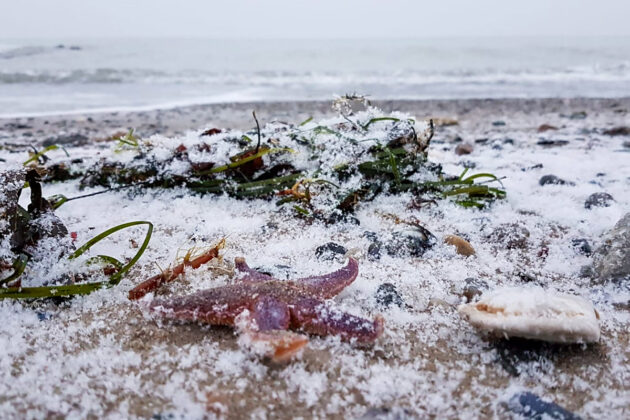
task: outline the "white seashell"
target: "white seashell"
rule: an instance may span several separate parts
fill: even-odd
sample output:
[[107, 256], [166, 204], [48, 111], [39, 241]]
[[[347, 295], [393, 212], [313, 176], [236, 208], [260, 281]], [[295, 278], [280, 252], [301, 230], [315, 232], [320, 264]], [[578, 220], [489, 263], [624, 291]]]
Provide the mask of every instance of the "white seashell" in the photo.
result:
[[519, 337], [559, 343], [569, 343], [598, 342], [600, 335], [599, 316], [591, 303], [580, 297], [546, 291], [541, 288], [529, 287], [513, 287], [500, 289], [487, 293], [477, 302], [459, 305], [458, 311], [467, 316], [470, 323], [481, 330], [502, 334], [507, 337]]

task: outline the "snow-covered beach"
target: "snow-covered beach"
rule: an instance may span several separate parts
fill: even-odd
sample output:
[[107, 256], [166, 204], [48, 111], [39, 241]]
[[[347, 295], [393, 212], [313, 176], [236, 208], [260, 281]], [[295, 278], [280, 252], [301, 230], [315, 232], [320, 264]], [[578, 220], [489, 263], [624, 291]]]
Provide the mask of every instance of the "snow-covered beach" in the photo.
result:
[[[463, 208], [447, 201], [417, 207], [410, 194], [385, 195], [357, 207], [358, 225], [309, 223], [281, 210], [271, 201], [193, 195], [181, 190], [147, 191], [131, 198], [124, 190], [96, 196], [62, 206], [56, 212], [81, 243], [110, 226], [133, 220], [151, 220], [156, 228], [151, 242], [140, 262], [119, 286], [63, 302], [0, 301], [0, 367], [0, 410], [8, 417], [116, 417], [200, 418], [219, 414], [232, 418], [281, 418], [285, 417], [358, 418], [388, 410], [413, 417], [468, 418], [510, 416], [508, 400], [519, 393], [531, 392], [585, 418], [621, 418], [628, 414], [630, 370], [629, 283], [593, 282], [581, 268], [592, 263], [590, 252], [602, 245], [603, 237], [630, 209], [630, 134], [609, 130], [630, 125], [630, 98], [594, 99], [520, 99], [393, 101], [374, 102], [386, 113], [401, 111], [421, 120], [433, 118], [436, 124], [428, 160], [443, 165], [446, 172], [457, 175], [465, 168], [500, 176], [508, 196], [481, 210]], [[355, 348], [334, 338], [313, 338], [301, 358], [286, 365], [269, 364], [240, 347], [231, 329], [155, 321], [141, 306], [126, 299], [128, 290], [174, 260], [179, 250], [228, 238], [222, 257], [227, 263], [242, 255], [252, 264], [291, 278], [332, 271], [343, 264], [338, 260], [329, 261], [316, 258], [317, 247], [334, 241], [359, 260], [359, 278], [334, 301], [348, 312], [364, 316], [383, 315], [386, 331], [373, 347]], [[62, 144], [69, 153], [93, 146], [104, 151], [114, 147], [107, 138], [134, 128], [139, 137], [166, 136], [176, 139], [187, 132], [217, 127], [252, 129], [252, 109], [263, 125], [275, 120], [298, 123], [312, 116], [315, 121], [333, 116], [329, 101], [198, 105], [169, 109], [0, 119], [0, 165], [27, 161], [30, 145]], [[600, 316], [601, 338], [597, 344], [556, 345], [513, 339], [490, 339], [476, 330], [456, 311], [472, 284], [481, 291], [502, 286], [540, 286], [553, 291], [578, 295], [593, 303]], [[476, 252], [466, 258], [441, 241], [421, 257], [382, 256], [377, 260], [369, 258], [370, 232], [380, 239], [397, 227], [388, 213], [403, 219], [416, 218], [439, 239], [452, 234], [465, 238]], [[201, 269], [168, 286], [159, 294], [184, 294], [230, 281], [222, 270]], [[385, 308], [377, 302], [376, 292], [383, 283], [392, 283], [404, 304]], [[45, 194], [79, 195], [76, 182], [45, 185]], [[120, 235], [107, 244], [111, 253], [133, 253], [128, 235]], [[584, 205], [594, 192], [612, 195], [607, 207]], [[563, 180], [547, 183], [540, 180], [548, 174]], [[58, 150], [47, 153], [51, 158], [64, 153]]]

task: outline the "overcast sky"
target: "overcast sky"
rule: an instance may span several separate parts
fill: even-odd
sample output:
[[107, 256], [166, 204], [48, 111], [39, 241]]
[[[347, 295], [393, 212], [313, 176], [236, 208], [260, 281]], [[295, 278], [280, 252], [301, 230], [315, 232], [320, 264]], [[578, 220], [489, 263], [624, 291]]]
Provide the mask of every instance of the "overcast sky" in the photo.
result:
[[163, 37], [260, 38], [413, 38], [456, 36], [533, 36], [630, 35], [630, 0], [434, 0], [430, 1], [394, 0], [226, 0], [222, 1], [192, 0], [167, 1], [163, 0], [0, 0], [0, 38], [137, 37]]

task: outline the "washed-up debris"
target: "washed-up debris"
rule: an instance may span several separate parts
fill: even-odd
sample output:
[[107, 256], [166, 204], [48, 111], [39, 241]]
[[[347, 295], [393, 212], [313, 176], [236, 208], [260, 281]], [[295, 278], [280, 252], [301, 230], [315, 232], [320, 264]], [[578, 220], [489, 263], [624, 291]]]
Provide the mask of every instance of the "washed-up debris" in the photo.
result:
[[[341, 113], [339, 117], [317, 123], [310, 119], [300, 124], [273, 122], [262, 128], [255, 117], [256, 129], [241, 131], [214, 128], [178, 138], [153, 137], [142, 140], [131, 131], [120, 139], [109, 153], [83, 157], [79, 163], [69, 159], [40, 163], [44, 182], [78, 178], [83, 187], [131, 188], [169, 188], [183, 186], [194, 192], [206, 194], [226, 194], [240, 198], [277, 197], [279, 206], [290, 207], [298, 216], [324, 220], [328, 223], [351, 220], [340, 216], [352, 212], [360, 202], [370, 200], [379, 194], [410, 192], [416, 196], [431, 199], [454, 197], [456, 203], [469, 207], [482, 207], [505, 196], [505, 190], [487, 185], [501, 182], [492, 174], [449, 176], [439, 166], [428, 162], [427, 151], [435, 129], [432, 121], [420, 122], [401, 113], [386, 115], [371, 106], [360, 112], [348, 111], [357, 98], [343, 97], [334, 104]], [[54, 169], [64, 167], [63, 175]]]
[[[152, 224], [146, 221], [132, 222], [116, 226], [96, 236], [77, 249], [74, 248], [72, 238], [63, 222], [55, 215], [53, 203], [43, 197], [39, 173], [34, 169], [14, 169], [0, 173], [0, 269], [0, 298], [38, 298], [71, 296], [90, 293], [101, 288], [115, 286], [138, 260], [148, 246], [153, 228]], [[98, 255], [87, 260], [87, 266], [100, 266], [100, 270], [79, 271], [54, 268], [64, 265], [86, 253], [96, 243], [116, 232], [136, 225], [148, 225], [148, 230], [144, 241], [133, 258], [124, 263], [111, 256]], [[18, 203], [21, 192], [27, 185], [30, 190], [30, 203], [27, 209], [22, 208]], [[108, 280], [89, 282], [90, 277], [105, 276]]]
[[535, 287], [510, 287], [496, 290], [486, 294], [477, 302], [460, 305], [458, 311], [465, 316], [472, 325], [481, 330], [507, 337], [519, 337], [559, 343], [583, 343], [598, 342], [600, 335], [599, 316], [591, 304], [582, 298], [566, 294], [558, 294]]
[[358, 344], [371, 344], [383, 333], [384, 320], [380, 316], [371, 321], [337, 310], [326, 304], [325, 300], [334, 297], [355, 280], [358, 274], [358, 262], [350, 257], [346, 266], [332, 273], [288, 281], [279, 280], [250, 268], [242, 258], [237, 258], [234, 263], [240, 275], [236, 276], [234, 284], [201, 291], [187, 296], [153, 300], [150, 304], [150, 309], [165, 318], [236, 327], [241, 334], [240, 344], [275, 361], [288, 361], [307, 344], [308, 340], [304, 335], [288, 332], [289, 328], [315, 335], [334, 335]]

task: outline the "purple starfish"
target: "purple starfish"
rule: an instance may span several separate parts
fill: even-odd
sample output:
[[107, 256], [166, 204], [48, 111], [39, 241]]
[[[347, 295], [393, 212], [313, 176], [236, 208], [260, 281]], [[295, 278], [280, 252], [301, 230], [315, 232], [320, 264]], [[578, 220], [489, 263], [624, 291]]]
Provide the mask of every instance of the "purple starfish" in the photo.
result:
[[384, 320], [378, 315], [373, 322], [332, 308], [324, 301], [335, 296], [354, 281], [358, 274], [358, 262], [351, 257], [346, 266], [330, 274], [308, 277], [292, 281], [283, 281], [250, 268], [242, 257], [235, 260], [236, 269], [242, 274], [233, 284], [205, 290], [186, 296], [151, 301], [150, 308], [159, 313], [165, 318], [200, 322], [216, 325], [236, 326], [255, 343], [263, 342], [269, 344], [266, 354], [277, 360], [287, 360], [308, 342], [306, 337], [288, 332], [289, 329], [319, 335], [337, 335], [343, 339], [359, 344], [373, 343], [383, 332]]

